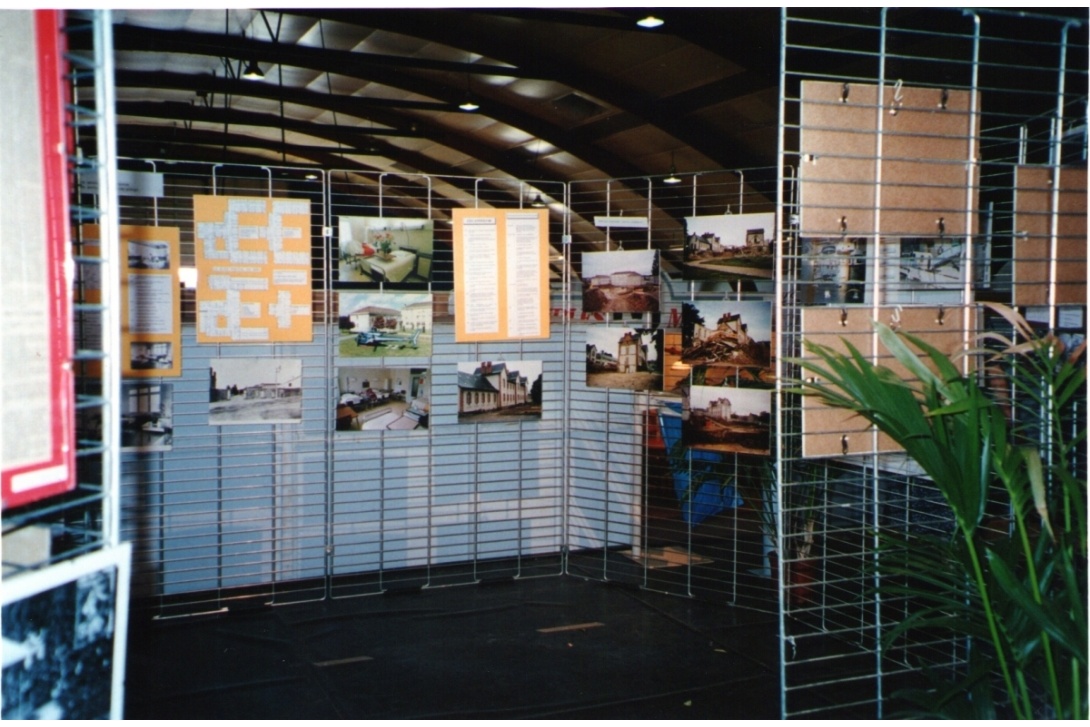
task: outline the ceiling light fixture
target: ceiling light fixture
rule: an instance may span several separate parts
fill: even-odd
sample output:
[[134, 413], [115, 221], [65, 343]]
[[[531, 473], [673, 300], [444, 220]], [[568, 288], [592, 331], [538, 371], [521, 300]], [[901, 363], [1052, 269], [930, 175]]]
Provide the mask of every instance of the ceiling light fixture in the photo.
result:
[[539, 192], [535, 197], [531, 203], [531, 207], [538, 208], [543, 208], [547, 206]]
[[660, 27], [664, 24], [665, 21], [653, 15], [649, 15], [643, 18], [642, 18], [636, 22], [637, 26], [647, 29], [652, 29]]
[[465, 99], [458, 107], [460, 109], [467, 112], [472, 112], [476, 111], [481, 107], [476, 103], [475, 103], [471, 95], [467, 92]]
[[245, 69], [242, 74], [242, 78], [249, 80], [258, 80], [263, 79], [265, 75], [255, 60], [251, 60]]

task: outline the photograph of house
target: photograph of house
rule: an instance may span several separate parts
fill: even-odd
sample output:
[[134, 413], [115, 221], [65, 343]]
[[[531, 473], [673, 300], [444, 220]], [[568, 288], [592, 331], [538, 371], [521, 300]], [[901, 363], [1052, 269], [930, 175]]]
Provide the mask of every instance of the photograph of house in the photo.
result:
[[431, 355], [433, 328], [433, 301], [430, 293], [350, 292], [341, 290], [338, 294], [338, 326], [339, 334], [338, 351], [340, 356], [376, 358], [393, 356], [402, 357], [426, 357]]
[[458, 414], [460, 422], [509, 421], [525, 418], [540, 418], [542, 409], [542, 361], [516, 361], [498, 362], [484, 361], [480, 362], [463, 362], [458, 364]]
[[433, 221], [429, 219], [341, 216], [338, 220], [339, 244], [338, 283], [371, 283], [378, 282], [390, 284], [409, 283], [425, 284], [430, 281], [433, 256]]
[[618, 388], [637, 390], [660, 390], [662, 385], [662, 370], [661, 366], [663, 338], [661, 330], [614, 326], [590, 326], [587, 331], [586, 356], [586, 385], [591, 387]]
[[584, 253], [582, 257], [582, 293], [583, 311], [589, 313], [621, 312], [638, 313], [659, 311], [659, 252], [655, 250], [620, 251]]
[[775, 213], [733, 214], [686, 217], [687, 232], [684, 254], [684, 274], [687, 279], [720, 279], [724, 280], [769, 279], [773, 278], [773, 244], [775, 232]]
[[772, 306], [770, 301], [696, 300], [682, 305], [682, 344], [681, 361], [695, 368], [702, 367], [700, 372], [694, 371], [694, 382], [713, 386], [726, 385], [758, 387], [770, 387], [774, 385], [772, 339]]
[[722, 452], [764, 455], [770, 454], [771, 408], [771, 390], [764, 390], [711, 386], [691, 386], [688, 398], [688, 417], [683, 417], [682, 432], [686, 443], [693, 448]]
[[430, 369], [422, 367], [338, 367], [337, 372], [338, 389], [335, 410], [335, 431], [390, 431], [428, 429], [430, 406]]
[[210, 360], [209, 412], [209, 424], [214, 425], [297, 423], [302, 420], [302, 360], [275, 358], [225, 358]]

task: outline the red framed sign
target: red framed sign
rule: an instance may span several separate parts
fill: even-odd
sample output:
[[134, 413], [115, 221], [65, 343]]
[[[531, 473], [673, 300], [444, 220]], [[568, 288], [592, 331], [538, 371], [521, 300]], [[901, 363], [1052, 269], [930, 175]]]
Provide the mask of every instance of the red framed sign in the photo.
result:
[[68, 190], [64, 104], [66, 96], [64, 49], [61, 31], [62, 10], [13, 11], [6, 14], [5, 64], [0, 64], [0, 88], [4, 98], [4, 125], [24, 132], [0, 135], [0, 158], [6, 168], [20, 170], [15, 184], [0, 199], [0, 282], [3, 325], [0, 329], [0, 395], [2, 455], [2, 506], [8, 509], [74, 488], [74, 396], [71, 358], [70, 289], [66, 272], [70, 267]]

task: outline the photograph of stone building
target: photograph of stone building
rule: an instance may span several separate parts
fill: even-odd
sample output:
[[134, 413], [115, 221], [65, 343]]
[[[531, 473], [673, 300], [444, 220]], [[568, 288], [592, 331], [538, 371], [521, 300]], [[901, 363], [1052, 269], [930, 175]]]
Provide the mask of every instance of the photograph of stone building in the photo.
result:
[[659, 311], [659, 252], [655, 250], [635, 250], [629, 251], [583, 253], [581, 272], [583, 311], [589, 313], [622, 312], [638, 313]]
[[662, 385], [662, 330], [618, 326], [591, 326], [587, 332], [586, 355], [586, 384], [591, 387], [618, 388], [637, 390], [660, 390]]
[[542, 409], [542, 361], [513, 361], [501, 362], [480, 361], [458, 363], [458, 416], [460, 422], [509, 421], [524, 418], [540, 418]]
[[771, 303], [767, 301], [697, 300], [682, 304], [682, 362], [700, 370], [694, 372], [694, 383], [716, 386], [723, 385], [743, 386], [760, 388], [774, 386], [771, 317]]

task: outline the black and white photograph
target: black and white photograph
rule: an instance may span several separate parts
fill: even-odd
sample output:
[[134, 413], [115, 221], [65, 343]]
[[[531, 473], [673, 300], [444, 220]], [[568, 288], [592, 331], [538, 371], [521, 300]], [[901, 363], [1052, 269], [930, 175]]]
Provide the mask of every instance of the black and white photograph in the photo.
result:
[[688, 417], [683, 417], [682, 426], [683, 436], [687, 445], [699, 449], [722, 452], [763, 455], [770, 455], [771, 407], [771, 390], [695, 385], [690, 387], [688, 398]]
[[817, 237], [801, 239], [799, 247], [799, 276], [800, 302], [805, 305], [838, 305], [864, 303], [865, 298], [866, 276], [867, 272], [866, 239], [859, 237]]
[[218, 425], [297, 423], [302, 420], [302, 360], [283, 358], [219, 358], [210, 361], [209, 424]]
[[346, 366], [337, 368], [338, 394], [335, 412], [335, 429], [339, 432], [368, 431], [408, 431], [428, 428], [429, 423], [431, 378], [429, 369], [422, 367], [356, 367]]
[[587, 387], [616, 388], [643, 391], [662, 390], [663, 330], [617, 326], [590, 326], [587, 330], [586, 357], [586, 383]]
[[433, 221], [429, 219], [341, 216], [338, 220], [339, 242], [338, 283], [426, 284], [430, 281], [434, 250]]
[[542, 412], [542, 361], [537, 360], [458, 362], [458, 417], [460, 423], [468, 423], [517, 421], [523, 419], [540, 419]]
[[128, 268], [133, 269], [170, 270], [170, 246], [167, 241], [159, 240], [127, 240]]
[[174, 368], [174, 351], [173, 344], [169, 342], [132, 342], [129, 347], [130, 361], [130, 367], [134, 370], [168, 370]]
[[432, 351], [433, 329], [433, 301], [430, 293], [388, 292], [353, 292], [339, 291], [338, 296], [338, 353], [341, 357], [378, 359], [386, 357], [429, 357]]
[[660, 309], [659, 251], [655, 250], [616, 251], [584, 253], [581, 258], [582, 302], [584, 313], [657, 313]]
[[684, 277], [691, 280], [704, 279], [737, 280], [746, 279], [759, 279], [768, 280], [773, 278], [773, 245], [775, 233], [775, 213], [764, 213], [711, 215], [686, 217], [686, 240], [684, 254]]
[[695, 383], [712, 386], [727, 385], [762, 388], [774, 386], [772, 339], [772, 306], [770, 301], [743, 301], [718, 299], [686, 302], [682, 305], [682, 344], [681, 361], [694, 368], [693, 378]]
[[[882, 238], [883, 303], [916, 303], [927, 304], [960, 302], [965, 283], [965, 239], [958, 237], [903, 237], [905, 238]], [[974, 249], [976, 260], [974, 264], [978, 284], [985, 284], [980, 272], [988, 269], [989, 261], [979, 256], [986, 247], [977, 245]]]
[[121, 694], [127, 626], [129, 545], [99, 551], [37, 571], [5, 579], [2, 612], [2, 715], [3, 720], [120, 719], [122, 713]]
[[132, 452], [150, 452], [171, 450], [173, 445], [173, 384], [123, 382], [121, 388], [121, 450]]

